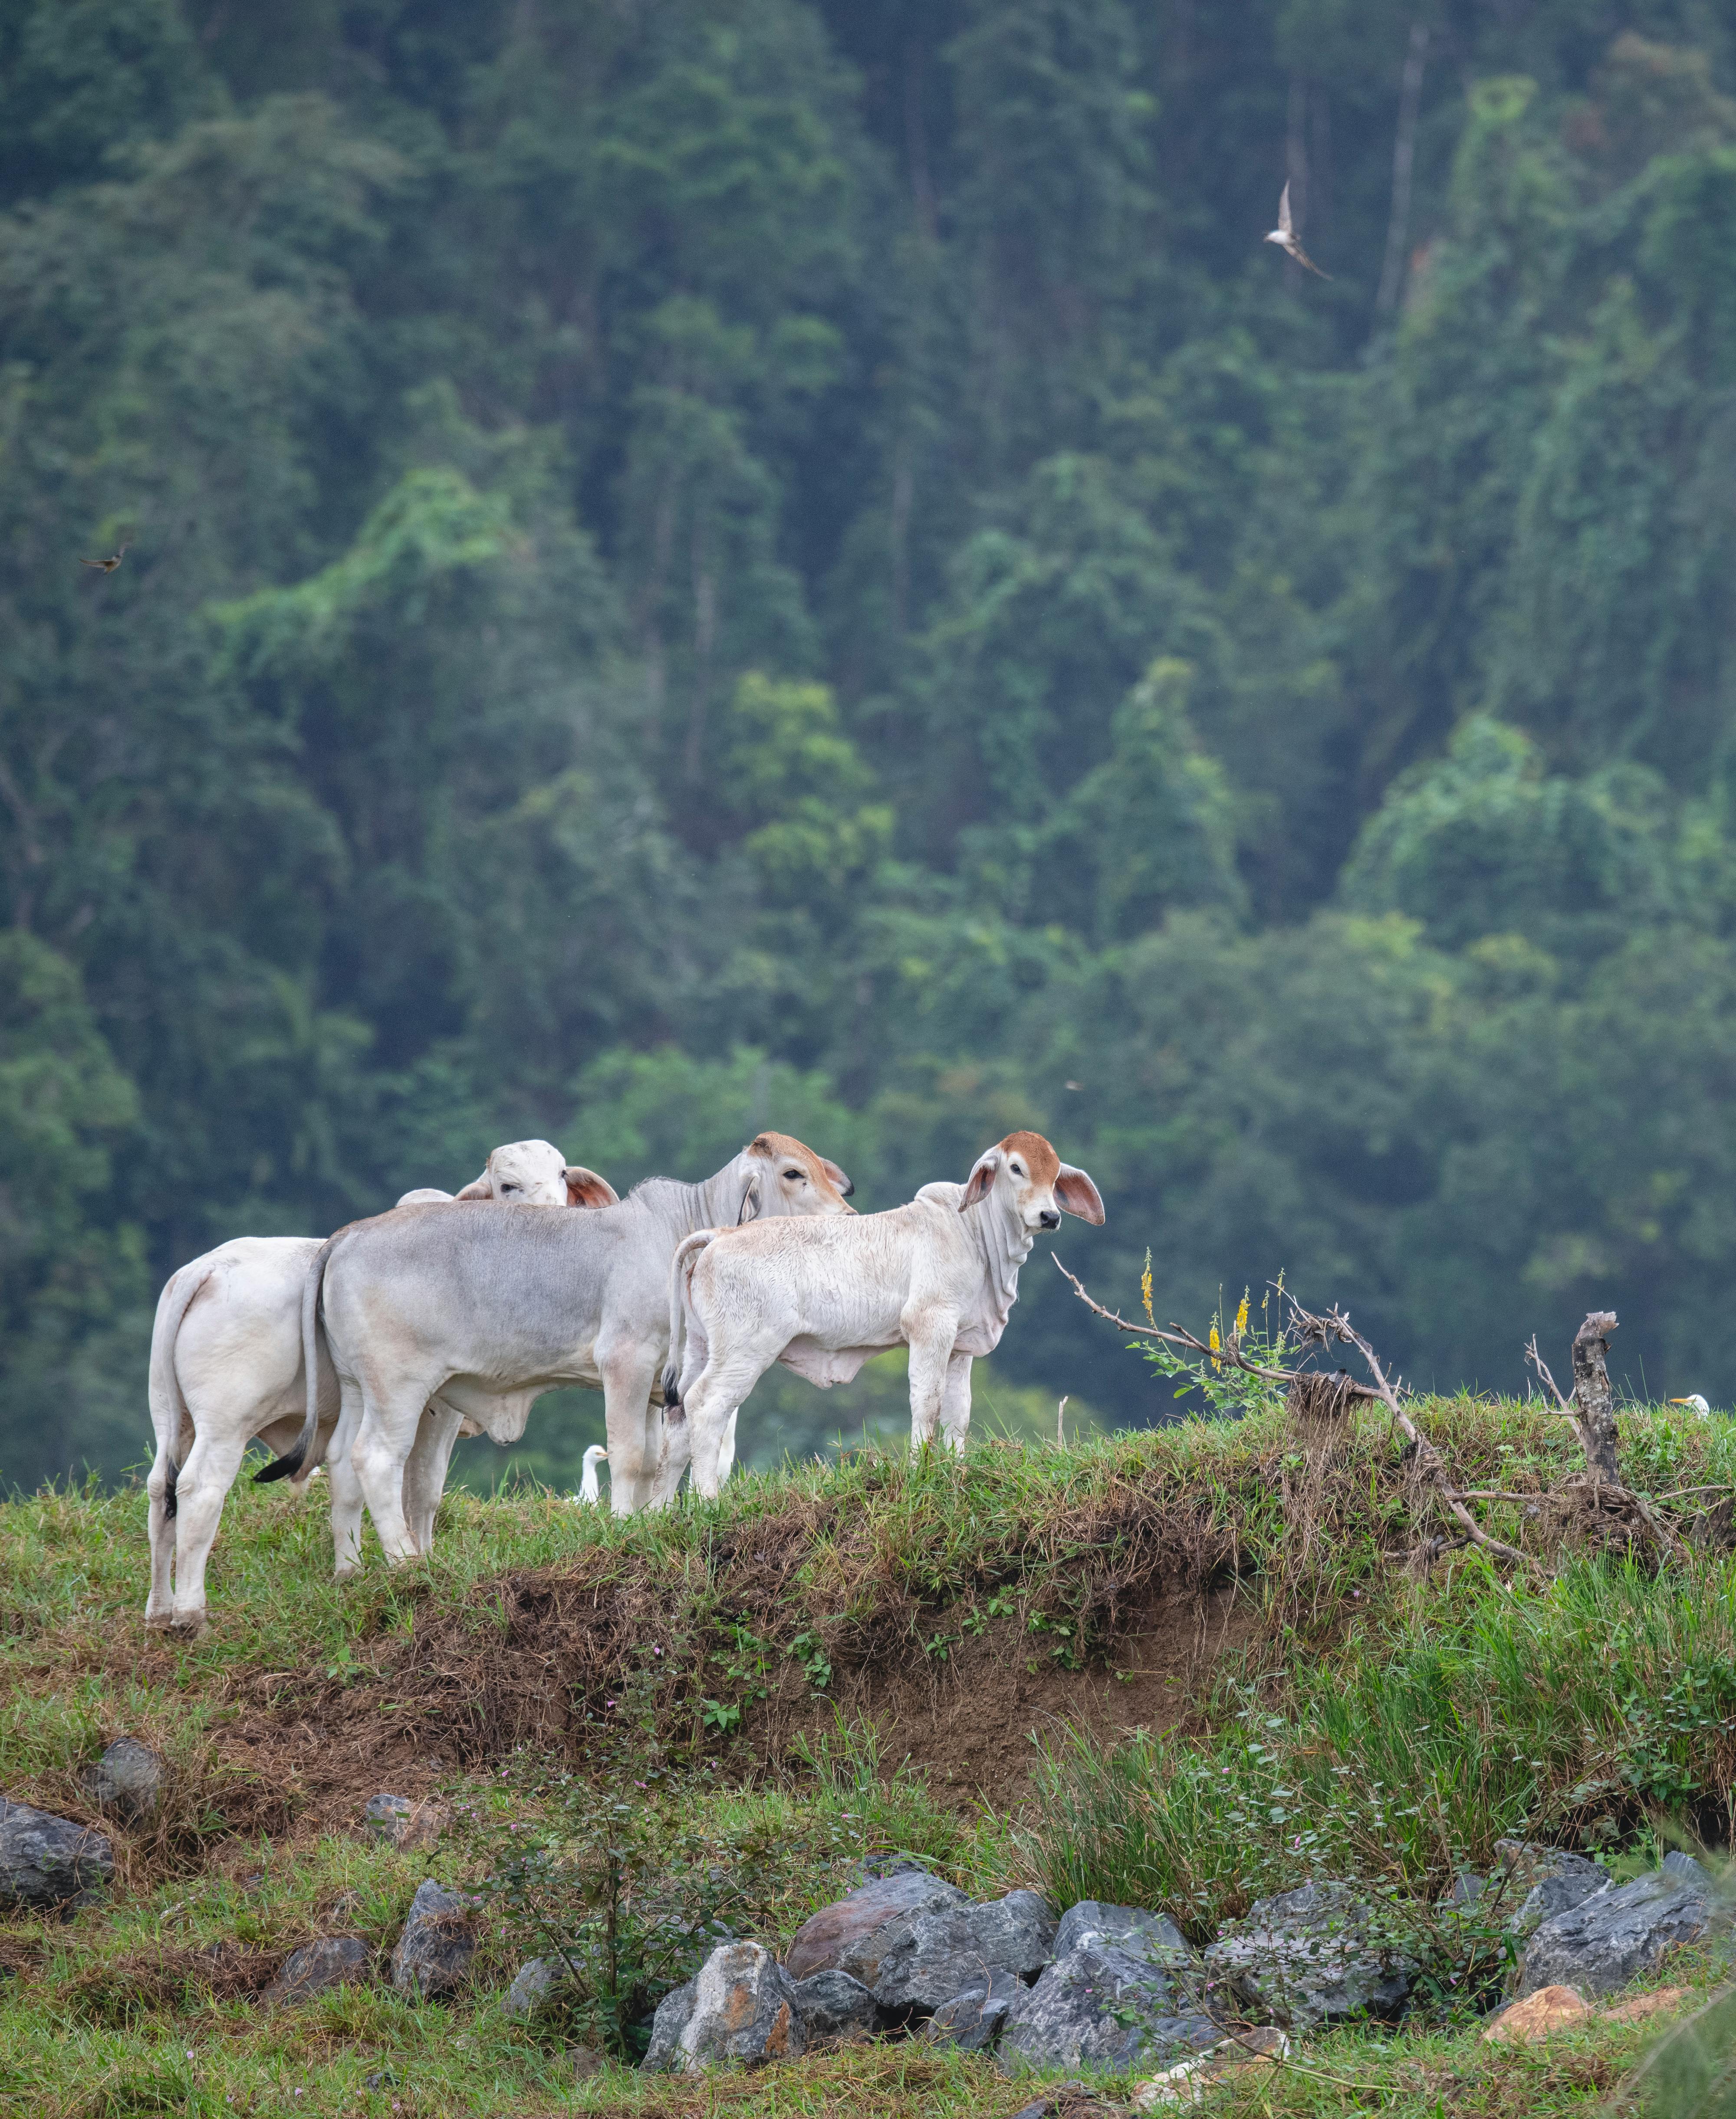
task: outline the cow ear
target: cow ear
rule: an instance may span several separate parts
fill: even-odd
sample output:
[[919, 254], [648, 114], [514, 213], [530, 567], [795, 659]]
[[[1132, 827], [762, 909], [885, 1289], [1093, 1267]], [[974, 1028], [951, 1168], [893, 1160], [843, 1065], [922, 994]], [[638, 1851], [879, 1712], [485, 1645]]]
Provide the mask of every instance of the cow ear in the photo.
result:
[[612, 1187], [598, 1174], [582, 1166], [568, 1166], [564, 1171], [569, 1206], [577, 1208], [600, 1208], [619, 1203], [619, 1196]]
[[998, 1146], [984, 1152], [973, 1166], [959, 1202], [959, 1211], [963, 1211], [985, 1199], [993, 1185], [1000, 1164], [1000, 1156]]
[[848, 1198], [853, 1195], [854, 1187], [847, 1175], [840, 1166], [828, 1158], [820, 1157], [821, 1165], [828, 1178], [844, 1197]]
[[1106, 1219], [1104, 1206], [1094, 1183], [1084, 1171], [1062, 1162], [1053, 1188], [1056, 1204], [1065, 1212], [1094, 1225], [1102, 1226]]
[[749, 1179], [738, 1214], [737, 1226], [743, 1226], [758, 1218], [761, 1210], [762, 1199], [759, 1177], [756, 1174]]
[[475, 1180], [461, 1189], [454, 1197], [458, 1201], [488, 1201], [494, 1198], [491, 1175], [486, 1167], [483, 1173]]

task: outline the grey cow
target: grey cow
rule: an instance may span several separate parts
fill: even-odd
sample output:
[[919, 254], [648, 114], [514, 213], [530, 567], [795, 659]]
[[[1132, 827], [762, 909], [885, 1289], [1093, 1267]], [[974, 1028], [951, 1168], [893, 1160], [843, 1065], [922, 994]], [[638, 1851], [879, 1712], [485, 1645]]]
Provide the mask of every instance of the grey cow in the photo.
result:
[[[658, 1383], [668, 1353], [669, 1271], [678, 1245], [697, 1231], [780, 1216], [852, 1215], [844, 1171], [790, 1136], [763, 1132], [717, 1174], [698, 1185], [650, 1179], [618, 1204], [579, 1215], [554, 1215], [505, 1205], [413, 1207], [337, 1232], [310, 1263], [304, 1296], [304, 1342], [314, 1345], [320, 1314], [342, 1397], [341, 1430], [355, 1433], [351, 1463], [389, 1560], [413, 1559], [419, 1550], [402, 1508], [402, 1475], [426, 1406], [437, 1397], [501, 1444], [518, 1439], [534, 1399], [548, 1389], [580, 1384], [604, 1390], [614, 1511], [632, 1514], [648, 1500], [661, 1450]], [[297, 1445], [259, 1476], [266, 1479], [295, 1472], [314, 1441], [318, 1408], [311, 1398]]]

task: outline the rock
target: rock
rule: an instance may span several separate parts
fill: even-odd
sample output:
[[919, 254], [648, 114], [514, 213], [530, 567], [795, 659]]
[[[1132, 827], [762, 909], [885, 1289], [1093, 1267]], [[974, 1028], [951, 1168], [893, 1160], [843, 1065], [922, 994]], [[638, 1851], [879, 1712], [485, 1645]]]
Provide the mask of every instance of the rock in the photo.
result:
[[603, 2056], [590, 2047], [579, 2047], [571, 2049], [572, 2072], [576, 2081], [586, 2081], [601, 2074], [605, 2065]]
[[113, 1844], [104, 1833], [26, 1805], [0, 1798], [0, 1908], [46, 1907], [93, 1902], [113, 1876]]
[[166, 1776], [166, 1763], [159, 1753], [130, 1736], [123, 1736], [109, 1746], [97, 1763], [85, 1771], [84, 1788], [95, 1806], [128, 1822], [138, 1822], [154, 1815], [161, 1806]]
[[1595, 1862], [1566, 1850], [1505, 1840], [1497, 1843], [1497, 1866], [1483, 1887], [1485, 1893], [1499, 1889], [1502, 1905], [1511, 1910], [1505, 1925], [1507, 1931], [1524, 1940], [1544, 1921], [1577, 1905], [1608, 1885], [1608, 1873]]
[[997, 2041], [1014, 2002], [1025, 1991], [1023, 1982], [1013, 1973], [998, 1972], [941, 2003], [924, 2026], [922, 2035], [931, 2043], [953, 2047], [967, 2052], [986, 2051]]
[[303, 2001], [332, 1987], [364, 1982], [369, 1977], [373, 1954], [366, 1944], [355, 1936], [341, 1936], [318, 1939], [294, 1950], [261, 1997], [268, 2005]]
[[1060, 2084], [1019, 2110], [1012, 2119], [1126, 2119], [1121, 2107], [1099, 2100], [1088, 2084], [1077, 2079]]
[[880, 2012], [871, 1991], [847, 1973], [829, 1969], [792, 1983], [805, 2041], [848, 2039], [868, 2035], [878, 2027]]
[[1553, 2033], [1583, 2021], [1592, 2014], [1588, 2003], [1578, 1989], [1564, 1984], [1543, 1987], [1502, 2010], [1481, 2033], [1484, 2042], [1527, 2044], [1545, 2038]]
[[813, 1915], [796, 1932], [786, 1958], [786, 1968], [791, 1980], [801, 1980], [824, 1970], [842, 1969], [871, 1987], [878, 1973], [880, 1932], [890, 1924], [909, 1917], [968, 1903], [963, 1893], [921, 1870], [906, 1870], [864, 1885]]
[[1377, 1910], [1344, 1884], [1317, 1882], [1255, 1903], [1246, 1921], [1226, 1931], [1205, 1952], [1205, 1966], [1214, 1984], [1225, 1985], [1255, 2015], [1277, 2018], [1293, 2030], [1349, 2018], [1395, 2015], [1408, 1997], [1417, 1967], [1391, 1937], [1381, 1935]]
[[1145, 2112], [1201, 2103], [1216, 2087], [1272, 2066], [1288, 2056], [1291, 2044], [1286, 2033], [1277, 2026], [1267, 2026], [1228, 2038], [1194, 2060], [1181, 2062], [1135, 2087], [1131, 2100], [1135, 2111]]
[[467, 1901], [428, 1879], [417, 1889], [392, 1959], [392, 1984], [397, 1991], [420, 2000], [450, 1993], [463, 1983], [476, 1949]]
[[1728, 1912], [1718, 1921], [1713, 1880], [1699, 1865], [1684, 1854], [1671, 1853], [1659, 1870], [1620, 1887], [1606, 1885], [1577, 1904], [1543, 1922], [1531, 1936], [1522, 1959], [1518, 1991], [1522, 1996], [1553, 1984], [1572, 1984], [1591, 1996], [1614, 1991], [1642, 1974], [1655, 1972], [1672, 1950], [1704, 1938], [1715, 1925], [1729, 1926]]
[[1141, 1909], [1083, 1900], [1064, 1913], [1053, 1937], [1051, 1954], [1056, 1960], [1085, 1944], [1107, 1942], [1128, 1954], [1144, 1957], [1153, 1963], [1192, 1963], [1193, 1953], [1180, 1931], [1167, 1917]]
[[875, 1931], [870, 1945], [875, 1958], [872, 1980], [858, 1971], [883, 2009], [898, 2016], [926, 2015], [968, 1986], [982, 1983], [985, 1975], [1000, 1970], [1021, 1979], [1033, 1978], [1050, 1959], [1056, 1926], [1046, 1903], [1032, 1892], [1017, 1890], [996, 1901], [957, 1905], [903, 1917]]
[[1645, 2020], [1654, 2016], [1678, 2011], [1694, 1998], [1693, 1989], [1673, 1986], [1638, 1995], [1603, 2012], [1603, 2020], [1610, 2023], [1626, 2024]]
[[657, 2010], [651, 2042], [643, 2067], [651, 2072], [694, 2071], [709, 2064], [735, 2060], [750, 2066], [800, 2056], [804, 2049], [804, 2032], [792, 1982], [769, 1951], [753, 1942], [735, 1942], [716, 1949], [694, 1978], [666, 1997]]
[[444, 1806], [431, 1800], [416, 1801], [389, 1793], [380, 1793], [369, 1799], [364, 1811], [366, 1826], [370, 1834], [406, 1852], [429, 1849], [434, 1845], [451, 1815]]
[[568, 1976], [567, 1967], [559, 1958], [532, 1958], [522, 1966], [500, 2001], [501, 2012], [509, 2018], [520, 2019], [531, 2017]]
[[1090, 2066], [1121, 2072], [1144, 2062], [1166, 2064], [1219, 2042], [1222, 2029], [1202, 2014], [1197, 2005], [1199, 1973], [1193, 1964], [1160, 1968], [1107, 1944], [1085, 1944], [1050, 1965], [1032, 1987], [1016, 1997], [1003, 2029], [1000, 2048], [1002, 2070]]

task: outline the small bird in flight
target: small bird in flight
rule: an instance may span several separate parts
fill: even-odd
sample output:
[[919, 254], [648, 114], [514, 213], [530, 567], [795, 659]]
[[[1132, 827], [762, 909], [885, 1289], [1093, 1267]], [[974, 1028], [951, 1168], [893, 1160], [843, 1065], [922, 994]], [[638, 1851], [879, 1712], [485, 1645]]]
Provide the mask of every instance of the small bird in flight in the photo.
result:
[[1279, 245], [1289, 257], [1308, 271], [1324, 279], [1330, 280], [1332, 276], [1325, 274], [1307, 254], [1294, 234], [1289, 204], [1289, 185], [1287, 180], [1281, 196], [1278, 228], [1264, 237], [1265, 242]]
[[105, 573], [111, 573], [119, 566], [125, 554], [130, 548], [130, 540], [122, 543], [113, 555], [106, 559], [91, 559], [81, 558], [81, 563]]

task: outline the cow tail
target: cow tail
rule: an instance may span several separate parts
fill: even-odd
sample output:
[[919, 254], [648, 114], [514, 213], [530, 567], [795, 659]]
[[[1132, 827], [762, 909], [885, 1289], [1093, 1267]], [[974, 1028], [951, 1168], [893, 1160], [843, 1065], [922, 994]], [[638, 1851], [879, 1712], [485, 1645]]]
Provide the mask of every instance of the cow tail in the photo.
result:
[[209, 1276], [209, 1270], [173, 1276], [155, 1318], [149, 1366], [147, 1393], [159, 1461], [166, 1465], [162, 1506], [170, 1519], [176, 1514], [179, 1464], [175, 1454], [181, 1435], [191, 1422], [191, 1412], [180, 1387], [174, 1362], [174, 1351], [180, 1326], [193, 1300], [203, 1288]]
[[295, 1475], [310, 1461], [318, 1425], [318, 1315], [323, 1273], [328, 1258], [340, 1239], [349, 1231], [346, 1227], [327, 1238], [312, 1258], [305, 1272], [301, 1307], [301, 1333], [306, 1391], [304, 1424], [292, 1449], [254, 1474], [254, 1483], [269, 1483]]
[[680, 1406], [679, 1384], [693, 1267], [699, 1252], [711, 1242], [718, 1231], [707, 1229], [689, 1236], [679, 1245], [671, 1264], [668, 1366], [662, 1382], [665, 1411], [673, 1411]]

